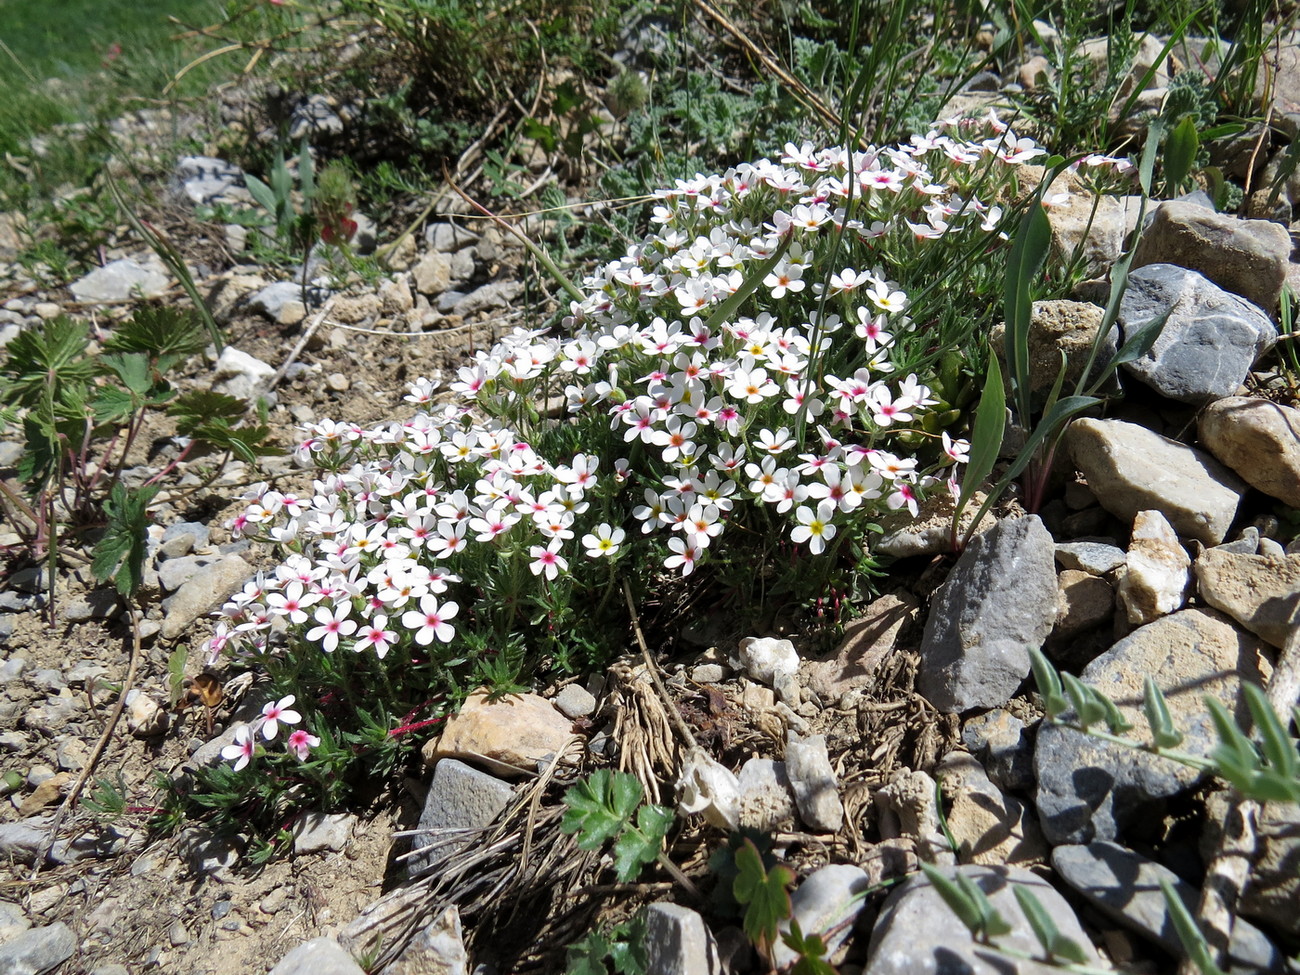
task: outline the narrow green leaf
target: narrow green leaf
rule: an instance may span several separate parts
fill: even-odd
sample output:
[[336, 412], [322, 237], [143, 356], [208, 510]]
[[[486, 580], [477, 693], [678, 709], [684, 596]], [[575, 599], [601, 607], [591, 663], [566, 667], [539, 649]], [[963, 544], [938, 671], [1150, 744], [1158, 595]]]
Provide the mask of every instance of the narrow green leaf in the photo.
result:
[[1177, 192], [1189, 176], [1200, 145], [1195, 116], [1188, 114], [1168, 133], [1165, 145], [1164, 166], [1166, 181], [1172, 191]]
[[1187, 955], [1197, 967], [1201, 975], [1225, 975], [1216, 963], [1209, 945], [1190, 912], [1175, 890], [1168, 878], [1160, 877], [1159, 883], [1166, 902], [1173, 925]]
[[741, 304], [760, 286], [762, 282], [775, 268], [787, 251], [792, 240], [792, 234], [787, 234], [782, 237], [780, 244], [771, 256], [746, 276], [737, 290], [716, 307], [703, 324], [704, 330], [714, 332], [724, 323], [730, 321]]
[[985, 938], [994, 938], [1006, 935], [1012, 931], [1012, 927], [994, 907], [984, 892], [971, 877], [959, 871], [956, 876], [957, 884], [978, 908], [981, 917], [980, 926]]
[[983, 918], [978, 904], [953, 880], [942, 871], [930, 864], [922, 862], [920, 865], [923, 872], [943, 901], [967, 928], [973, 937], [981, 935]]
[[1182, 742], [1183, 736], [1174, 726], [1164, 694], [1151, 676], [1147, 675], [1144, 679], [1144, 713], [1152, 734], [1152, 741], [1155, 747], [1165, 749], [1175, 748]]
[[1038, 202], [1047, 188], [1046, 182], [1022, 218], [1009, 255], [1004, 297], [1005, 340], [1005, 354], [1013, 401], [1021, 422], [1028, 422], [1030, 405], [1029, 398], [1032, 379], [1029, 366], [1028, 341], [1032, 318], [1033, 296], [1041, 275], [1041, 269], [1050, 248], [1051, 228], [1045, 212]]
[[1123, 344], [1108, 364], [1102, 376], [1112, 372], [1122, 364], [1136, 360], [1147, 354], [1161, 335], [1173, 310], [1172, 306], [1171, 308], [1147, 322], [1125, 340]]
[[1133, 723], [1128, 720], [1119, 709], [1115, 702], [1108, 696], [1094, 688], [1094, 693], [1105, 709], [1105, 720], [1110, 733], [1118, 736], [1126, 734], [1134, 728]]
[[1031, 666], [1039, 693], [1043, 697], [1046, 714], [1049, 722], [1069, 708], [1064, 696], [1059, 672], [1039, 649], [1029, 648]]
[[254, 176], [246, 174], [245, 179], [246, 187], [257, 203], [274, 215], [277, 214], [277, 205], [274, 191], [266, 183]]
[[1106, 709], [1095, 697], [1090, 688], [1076, 677], [1064, 672], [1061, 676], [1067, 694], [1072, 702], [1079, 724], [1086, 729], [1106, 719]]
[[1297, 755], [1296, 745], [1289, 737], [1280, 719], [1263, 690], [1254, 684], [1244, 683], [1243, 691], [1256, 728], [1261, 740], [1261, 750], [1267, 764], [1281, 776], [1293, 779], [1300, 778], [1300, 759]]
[[968, 462], [963, 476], [960, 496], [955, 517], [959, 519], [962, 510], [979, 487], [990, 475], [999, 455], [1006, 424], [1006, 402], [1000, 367], [995, 356], [990, 353], [985, 376], [984, 387], [976, 411]]
[[1056, 924], [1036, 896], [1024, 884], [1014, 884], [1013, 889], [1014, 895], [1026, 918], [1035, 936], [1046, 954], [1050, 956], [1054, 954], [1054, 946], [1060, 934]]

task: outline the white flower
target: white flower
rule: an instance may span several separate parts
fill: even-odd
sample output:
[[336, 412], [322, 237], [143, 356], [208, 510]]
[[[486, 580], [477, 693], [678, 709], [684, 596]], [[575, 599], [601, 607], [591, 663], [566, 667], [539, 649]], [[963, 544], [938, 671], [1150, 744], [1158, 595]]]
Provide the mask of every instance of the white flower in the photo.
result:
[[815, 512], [807, 506], [800, 505], [795, 514], [800, 524], [791, 532], [791, 539], [796, 543], [808, 542], [810, 550], [813, 554], [820, 554], [825, 548], [826, 542], [836, 534], [837, 528], [831, 521], [836, 508], [835, 503], [829, 500], [821, 500]]
[[581, 541], [589, 558], [612, 557], [617, 554], [626, 535], [622, 528], [615, 528], [606, 523], [601, 523], [595, 528], [593, 533], [585, 534]]

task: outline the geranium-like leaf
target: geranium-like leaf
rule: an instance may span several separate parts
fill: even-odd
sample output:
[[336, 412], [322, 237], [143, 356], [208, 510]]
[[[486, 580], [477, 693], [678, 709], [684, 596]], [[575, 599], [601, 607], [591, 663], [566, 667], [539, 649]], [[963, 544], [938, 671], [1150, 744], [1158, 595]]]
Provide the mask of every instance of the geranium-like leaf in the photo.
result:
[[146, 534], [149, 505], [160, 489], [156, 486], [147, 486], [131, 490], [118, 482], [103, 505], [108, 521], [107, 529], [93, 551], [91, 568], [94, 575], [101, 583], [112, 579], [119, 592], [125, 595], [133, 593], [140, 584], [143, 564], [146, 553]]
[[753, 942], [761, 946], [773, 944], [780, 922], [791, 917], [792, 909], [789, 890], [794, 881], [794, 875], [786, 866], [778, 864], [769, 871], [764, 869], [762, 858], [753, 842], [746, 838], [744, 845], [737, 849], [735, 857], [738, 873], [733, 885], [733, 893], [738, 903], [746, 906], [742, 927]]
[[561, 828], [564, 833], [578, 833], [578, 846], [585, 850], [595, 850], [616, 837], [631, 820], [633, 814], [642, 797], [642, 789], [635, 777], [627, 773], [614, 773], [602, 768], [568, 790], [562, 800], [568, 809], [562, 819]]

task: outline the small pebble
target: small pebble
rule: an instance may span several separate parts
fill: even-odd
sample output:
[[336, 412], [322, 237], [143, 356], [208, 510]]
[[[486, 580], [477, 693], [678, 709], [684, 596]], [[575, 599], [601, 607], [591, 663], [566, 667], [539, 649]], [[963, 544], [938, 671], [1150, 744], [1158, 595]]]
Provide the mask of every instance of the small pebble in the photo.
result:
[[333, 373], [326, 377], [326, 385], [329, 390], [335, 392], [345, 392], [350, 389], [351, 383], [347, 376], [341, 373]]

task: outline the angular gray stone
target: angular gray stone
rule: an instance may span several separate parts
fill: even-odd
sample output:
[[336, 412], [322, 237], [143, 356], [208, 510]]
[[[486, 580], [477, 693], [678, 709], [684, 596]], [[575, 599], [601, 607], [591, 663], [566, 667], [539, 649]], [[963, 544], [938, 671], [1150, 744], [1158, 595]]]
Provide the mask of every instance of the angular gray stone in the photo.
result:
[[1161, 262], [1132, 272], [1120, 309], [1119, 322], [1126, 339], [1164, 312], [1171, 312], [1160, 335], [1147, 353], [1121, 367], [1127, 372], [1167, 398], [1198, 405], [1235, 394], [1256, 361], [1277, 342], [1277, 329], [1261, 310], [1244, 299], [1222, 289], [1197, 272]]
[[561, 689], [554, 699], [555, 706], [567, 717], [574, 719], [590, 715], [595, 711], [597, 704], [596, 698], [579, 684], [571, 683]]
[[[227, 555], [204, 566], [199, 572], [188, 579], [170, 596], [163, 600], [164, 618], [161, 633], [163, 639], [174, 640], [181, 636], [194, 621], [220, 604], [254, 574], [252, 567], [237, 555]], [[172, 562], [165, 562], [162, 567], [170, 566]]]
[[487, 826], [504, 810], [514, 796], [514, 788], [504, 781], [454, 759], [442, 758], [436, 764], [418, 826], [422, 832], [412, 838], [412, 850], [416, 851], [433, 843], [440, 844], [429, 852], [409, 858], [409, 869], [414, 873], [453, 854], [469, 845], [474, 840], [474, 831]]
[[481, 286], [468, 294], [457, 302], [452, 312], [463, 317], [483, 312], [507, 307], [523, 290], [522, 283], [515, 281], [495, 281]]
[[1204, 447], [1252, 486], [1292, 507], [1300, 507], [1300, 410], [1264, 399], [1232, 396], [1213, 402], [1203, 412], [1198, 422], [1198, 436]]
[[954, 713], [977, 707], [997, 707], [1006, 703], [1030, 671], [1029, 648], [1039, 649], [1052, 628], [1056, 612], [1056, 589], [1053, 540], [1036, 515], [1004, 520], [980, 537], [974, 538], [935, 597], [922, 639], [918, 691], [940, 711]]
[[159, 548], [160, 555], [167, 560], [187, 555], [195, 548], [206, 548], [210, 539], [210, 529], [202, 523], [186, 522], [177, 522], [167, 526], [163, 534]]
[[305, 812], [296, 819], [292, 827], [295, 854], [305, 854], [327, 850], [334, 851], [341, 851], [346, 848], [354, 826], [358, 820], [357, 815], [339, 813], [329, 814], [318, 812]]
[[437, 251], [447, 254], [453, 253], [464, 247], [474, 244], [479, 240], [479, 235], [469, 230], [447, 222], [429, 224], [425, 229], [424, 236], [427, 245]]
[[250, 310], [261, 313], [273, 320], [279, 320], [287, 304], [291, 302], [302, 305], [303, 291], [300, 283], [291, 281], [279, 281], [263, 287], [248, 299], [248, 306]]
[[722, 964], [714, 937], [699, 914], [690, 908], [670, 903], [654, 903], [645, 909], [646, 930], [644, 944], [647, 958], [646, 975], [713, 975], [722, 971]]
[[[1185, 736], [1179, 750], [1206, 757], [1219, 743], [1203, 699], [1207, 694], [1221, 701], [1240, 721], [1248, 716], [1239, 691], [1242, 680], [1262, 685], [1263, 644], [1236, 629], [1225, 617], [1210, 610], [1186, 609], [1139, 628], [1089, 664], [1080, 678], [1111, 698], [1134, 728], [1129, 734], [1136, 741], [1148, 740], [1150, 732], [1142, 711], [1144, 677], [1151, 676], [1167, 697], [1173, 724]], [[1196, 770], [1138, 749], [1112, 744], [1072, 729], [1045, 723], [1037, 733], [1035, 767], [1038, 785], [1035, 801], [1045, 836], [1052, 845], [1121, 839], [1159, 825], [1164, 801], [1196, 785], [1202, 776]]]
[[[1056, 873], [1097, 909], [1125, 927], [1156, 943], [1167, 952], [1177, 957], [1185, 955], [1159, 884], [1162, 878], [1171, 883], [1180, 898], [1194, 915], [1197, 910], [1201, 892], [1168, 869], [1113, 842], [1099, 841], [1084, 845], [1063, 845], [1053, 850], [1051, 860]], [[1284, 971], [1285, 958], [1259, 929], [1239, 919], [1234, 923], [1228, 961], [1231, 969], [1267, 972]]]
[[981, 760], [991, 781], [1006, 792], [1027, 792], [1034, 786], [1033, 757], [1033, 734], [1027, 730], [1022, 720], [1004, 709], [994, 709], [966, 720], [962, 729], [962, 742], [971, 753]]
[[202, 156], [190, 156], [179, 159], [175, 171], [176, 179], [184, 195], [195, 204], [212, 204], [235, 189], [244, 190], [245, 173], [238, 166], [218, 158]]
[[[864, 869], [854, 865], [834, 864], [821, 867], [802, 881], [791, 896], [792, 919], [798, 923], [804, 935], [819, 934], [825, 938], [829, 957], [852, 935], [853, 923], [865, 904], [864, 894], [872, 885]], [[789, 948], [779, 941], [772, 954], [779, 969], [791, 964], [799, 957]], [[783, 921], [780, 927], [781, 934], [790, 931], [790, 921]]]
[[793, 730], [788, 732], [786, 748], [786, 771], [790, 781], [799, 815], [803, 822], [815, 831], [836, 833], [842, 826], [844, 811], [835, 774], [828, 755], [825, 735], [815, 735], [801, 738]]
[[1085, 540], [1078, 540], [1073, 542], [1057, 543], [1055, 550], [1055, 558], [1062, 568], [1081, 570], [1097, 576], [1103, 576], [1123, 566], [1126, 560], [1126, 552], [1116, 545], [1105, 542]]
[[1266, 220], [1244, 220], [1187, 202], [1169, 200], [1156, 207], [1139, 242], [1133, 261], [1134, 272], [1146, 265], [1162, 264], [1175, 265], [1198, 272], [1224, 290], [1240, 296], [1269, 314], [1277, 307], [1292, 247], [1286, 228]]
[[356, 962], [350, 954], [341, 947], [337, 941], [329, 937], [317, 937], [289, 951], [271, 971], [269, 975], [365, 975], [365, 971]]
[[755, 757], [745, 761], [737, 777], [740, 794], [740, 826], [762, 831], [772, 830], [792, 820], [796, 812], [791, 785], [786, 771], [785, 762]]
[[1191, 537], [1211, 546], [1223, 542], [1247, 487], [1239, 478], [1208, 454], [1161, 436], [1141, 426], [1121, 420], [1084, 418], [1071, 422], [1064, 441], [1077, 468], [1083, 473], [1102, 507], [1121, 520], [1130, 523], [1141, 510], [1160, 510], [1180, 536]]
[[[873, 928], [864, 975], [969, 975], [996, 972], [1005, 975], [1055, 975], [1059, 968], [998, 953], [976, 943], [925, 876], [918, 874], [901, 885], [888, 897]], [[950, 878], [962, 873], [977, 885], [1012, 927], [1011, 933], [999, 938], [998, 943], [1031, 956], [1041, 955], [1041, 947], [1015, 897], [1014, 887], [1026, 887], [1044, 907], [1061, 933], [1083, 947], [1091, 965], [1100, 961], [1069, 905], [1047, 882], [1024, 869], [968, 865], [944, 870]]]
[[130, 259], [120, 259], [95, 269], [69, 286], [77, 301], [86, 303], [127, 301], [136, 297], [156, 297], [165, 291], [169, 283], [169, 277], [157, 269], [145, 267]]
[[76, 950], [77, 940], [72, 930], [63, 921], [49, 925], [28, 929], [0, 947], [0, 973], [7, 975], [39, 975], [51, 971], [71, 957]]

